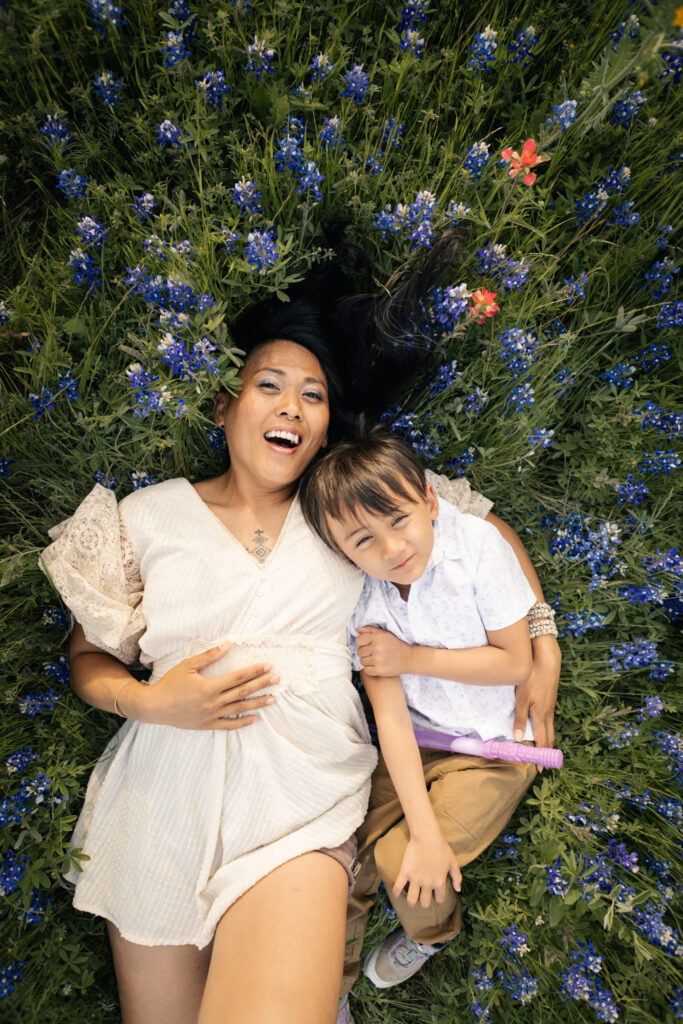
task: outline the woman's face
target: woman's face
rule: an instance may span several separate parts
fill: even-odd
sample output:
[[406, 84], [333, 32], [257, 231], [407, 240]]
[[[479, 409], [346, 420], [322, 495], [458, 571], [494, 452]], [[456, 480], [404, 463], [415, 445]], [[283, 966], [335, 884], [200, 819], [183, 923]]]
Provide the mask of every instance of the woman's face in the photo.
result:
[[242, 388], [238, 396], [231, 397], [221, 391], [216, 401], [215, 414], [216, 423], [224, 428], [229, 451], [232, 471], [268, 490], [293, 484], [302, 474], [321, 446], [326, 445], [329, 420], [328, 390], [325, 375], [317, 358], [305, 348], [293, 342], [278, 339], [260, 346], [249, 356], [241, 374]]

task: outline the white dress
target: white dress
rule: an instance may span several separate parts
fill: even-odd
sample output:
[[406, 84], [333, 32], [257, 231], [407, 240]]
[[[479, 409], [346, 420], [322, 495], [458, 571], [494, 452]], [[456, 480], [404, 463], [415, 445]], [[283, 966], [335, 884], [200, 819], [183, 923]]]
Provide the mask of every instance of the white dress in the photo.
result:
[[260, 710], [261, 721], [238, 731], [193, 731], [127, 721], [106, 748], [91, 777], [71, 845], [89, 855], [82, 872], [66, 876], [75, 884], [74, 906], [112, 920], [126, 939], [145, 945], [207, 944], [227, 907], [257, 881], [279, 865], [303, 853], [344, 843], [361, 823], [366, 811], [371, 773], [376, 761], [359, 698], [352, 684], [345, 629], [362, 587], [362, 575], [334, 554], [306, 526], [297, 499], [292, 504], [276, 544], [265, 563], [258, 563], [220, 522], [186, 479], [175, 479], [130, 494], [118, 507], [112, 492], [97, 485], [69, 521], [50, 532], [55, 541], [44, 551], [43, 564], [90, 641], [128, 663], [138, 659], [152, 670], [151, 684], [181, 660], [230, 638], [232, 649], [203, 674], [213, 675], [260, 662], [270, 662], [281, 677], [274, 704]]
[[[53, 542], [43, 553], [43, 565], [90, 641], [130, 665], [137, 660], [151, 670], [151, 684], [184, 658], [230, 639], [230, 652], [203, 672], [209, 676], [268, 661], [281, 676], [274, 704], [259, 711], [261, 721], [238, 731], [194, 731], [127, 721], [109, 743], [92, 774], [71, 844], [89, 857], [66, 877], [75, 884], [74, 906], [111, 920], [127, 940], [146, 945], [208, 944], [223, 913], [246, 890], [280, 864], [306, 852], [342, 844], [364, 820], [375, 757], [358, 695], [352, 684], [345, 630], [363, 586], [363, 575], [328, 549], [306, 526], [297, 499], [292, 504], [276, 544], [264, 564], [258, 563], [220, 522], [186, 479], [179, 478], [134, 492], [117, 505], [113, 492], [97, 485], [69, 520], [50, 531]], [[467, 510], [484, 516], [491, 505], [464, 481], [430, 477], [441, 492]]]

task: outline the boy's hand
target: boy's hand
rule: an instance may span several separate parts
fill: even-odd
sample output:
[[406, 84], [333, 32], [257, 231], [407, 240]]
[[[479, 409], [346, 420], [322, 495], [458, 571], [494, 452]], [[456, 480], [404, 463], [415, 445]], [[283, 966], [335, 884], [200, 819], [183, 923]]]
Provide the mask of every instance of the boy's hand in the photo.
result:
[[446, 886], [449, 876], [456, 891], [460, 893], [462, 878], [459, 866], [451, 848], [441, 835], [436, 835], [430, 839], [418, 839], [411, 836], [403, 856], [400, 870], [392, 891], [394, 897], [399, 895], [408, 884], [407, 900], [409, 907], [416, 907], [418, 900], [422, 908], [429, 908], [433, 894], [437, 903], [443, 903], [446, 896]]
[[412, 649], [410, 645], [400, 640], [392, 633], [374, 626], [364, 626], [359, 628], [356, 641], [359, 657], [364, 671], [369, 675], [376, 676], [391, 677], [410, 672], [410, 658]]

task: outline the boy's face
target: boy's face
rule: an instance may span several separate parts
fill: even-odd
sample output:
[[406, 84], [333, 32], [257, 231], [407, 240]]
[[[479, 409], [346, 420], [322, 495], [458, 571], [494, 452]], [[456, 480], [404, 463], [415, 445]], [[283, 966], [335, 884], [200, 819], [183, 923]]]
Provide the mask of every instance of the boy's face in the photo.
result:
[[434, 542], [433, 521], [438, 515], [438, 500], [432, 486], [428, 483], [424, 494], [414, 491], [414, 500], [408, 501], [396, 496], [396, 511], [386, 516], [360, 508], [353, 513], [347, 510], [340, 521], [329, 517], [328, 526], [338, 548], [344, 554], [359, 568], [373, 577], [390, 581], [400, 588], [410, 585], [422, 576], [430, 558]]

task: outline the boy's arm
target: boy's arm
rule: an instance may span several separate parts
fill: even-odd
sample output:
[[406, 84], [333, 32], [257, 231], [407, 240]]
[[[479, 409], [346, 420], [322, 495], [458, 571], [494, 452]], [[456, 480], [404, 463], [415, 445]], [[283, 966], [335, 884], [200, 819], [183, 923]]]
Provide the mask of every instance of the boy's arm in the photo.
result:
[[[528, 717], [530, 717], [537, 745], [553, 747], [554, 743], [554, 710], [556, 705], [561, 664], [561, 651], [556, 638], [550, 635], [536, 637], [532, 642], [533, 662], [531, 672], [527, 679], [517, 687], [513, 735], [516, 740], [522, 739]], [[494, 525], [514, 550], [524, 574], [538, 601], [545, 601], [542, 588], [533, 564], [520, 538], [514, 529], [494, 514], [489, 512], [485, 519]]]
[[363, 670], [361, 677], [374, 711], [382, 753], [402, 808], [411, 836], [392, 892], [397, 897], [408, 883], [407, 902], [414, 907], [419, 899], [421, 907], [429, 907], [433, 892], [438, 903], [444, 902], [446, 880], [450, 874], [455, 890], [460, 892], [461, 876], [457, 862], [450, 847], [445, 841], [429, 800], [422, 765], [402, 687], [397, 676], [385, 678], [370, 676]]
[[519, 685], [527, 679], [532, 666], [531, 651], [527, 619], [525, 618], [503, 629], [487, 631], [489, 646], [451, 650], [406, 644], [387, 631], [365, 626], [358, 630], [358, 652], [364, 672], [369, 676], [386, 676], [406, 673], [433, 677], [473, 685]]

